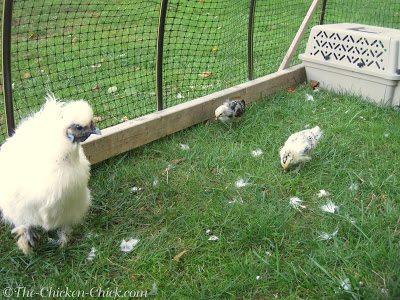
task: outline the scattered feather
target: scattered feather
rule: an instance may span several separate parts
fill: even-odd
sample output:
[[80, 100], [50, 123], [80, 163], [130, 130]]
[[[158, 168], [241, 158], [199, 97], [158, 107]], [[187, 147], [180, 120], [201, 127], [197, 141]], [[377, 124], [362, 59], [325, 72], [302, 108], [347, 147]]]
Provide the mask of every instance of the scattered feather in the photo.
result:
[[326, 204], [321, 206], [320, 209], [323, 211], [328, 213], [332, 213], [332, 214], [338, 211], [339, 209], [340, 208], [331, 201], [328, 201]]
[[266, 256], [272, 256], [272, 253], [268, 251], [266, 251]]
[[154, 283], [153, 282], [152, 287], [148, 294], [150, 296], [154, 296], [158, 294], [158, 287], [156, 283]]
[[117, 92], [118, 89], [117, 86], [112, 86], [110, 87], [109, 87], [107, 91], [109, 94]]
[[80, 37], [75, 37], [72, 39], [72, 43], [76, 43], [80, 41], [79, 38]]
[[236, 197], [229, 201], [227, 202], [230, 204], [239, 203], [237, 204], [242, 204], [244, 203], [242, 197], [238, 196], [240, 197]]
[[345, 278], [340, 282], [340, 286], [343, 290], [347, 290], [347, 291], [352, 289], [350, 280], [348, 279], [350, 278], [345, 277], [347, 278]]
[[173, 257], [173, 260], [177, 262], [179, 262], [184, 255], [189, 251], [186, 250], [184, 250], [182, 251]]
[[211, 229], [207, 229], [206, 232], [207, 235], [212, 235], [213, 231]]
[[133, 251], [135, 247], [136, 247], [140, 240], [138, 239], [134, 239], [132, 238], [128, 240], [123, 239], [120, 245], [120, 248], [122, 252], [128, 252], [126, 253]]
[[153, 188], [158, 188], [160, 184], [159, 181], [159, 179], [158, 178], [154, 178], [153, 183], [152, 184]]
[[214, 235], [212, 235], [207, 239], [210, 241], [218, 241], [219, 239], [220, 238]]
[[189, 145], [185, 144], [178, 144], [180, 145], [180, 149], [186, 151], [188, 151], [190, 149]]
[[96, 64], [91, 65], [91, 68], [95, 69], [96, 68], [100, 68], [102, 64], [100, 63]]
[[386, 138], [390, 137], [389, 136], [389, 133], [385, 133], [384, 136]]
[[141, 189], [143, 188], [141, 188], [137, 186], [133, 186], [130, 190], [131, 193], [137, 193], [143, 190]]
[[323, 189], [322, 190], [321, 189], [317, 195], [318, 199], [319, 198], [329, 197], [330, 195], [330, 193]]
[[261, 276], [256, 276], [256, 279], [257, 281], [261, 279]]
[[357, 191], [359, 188], [359, 187], [358, 183], [354, 182], [356, 183], [351, 183], [351, 186], [350, 184], [349, 190], [353, 192]]
[[91, 250], [88, 255], [86, 259], [86, 260], [91, 261], [93, 261], [96, 255], [96, 251], [98, 251], [93, 247], [92, 246]]
[[336, 230], [330, 234], [325, 232], [320, 232], [319, 237], [320, 240], [329, 240], [333, 238], [337, 235], [338, 231], [339, 230]]
[[241, 188], [246, 186], [250, 184], [249, 183], [247, 179], [239, 178], [235, 183], [235, 185], [237, 188]]
[[252, 151], [252, 156], [254, 157], [258, 157], [262, 155], [263, 155], [263, 151], [259, 148], [256, 149]]
[[302, 205], [303, 200], [302, 200], [297, 197], [291, 197], [289, 202], [292, 207], [296, 209], [300, 210], [300, 208], [306, 208], [306, 206], [304, 205]]
[[314, 97], [311, 95], [307, 93], [306, 94], [306, 100], [312, 102], [314, 102]]
[[22, 79], [30, 79], [32, 77], [31, 73], [26, 71], [26, 73], [25, 71], [22, 75]]
[[176, 96], [177, 99], [184, 99], [185, 97], [180, 93], [179, 92]]

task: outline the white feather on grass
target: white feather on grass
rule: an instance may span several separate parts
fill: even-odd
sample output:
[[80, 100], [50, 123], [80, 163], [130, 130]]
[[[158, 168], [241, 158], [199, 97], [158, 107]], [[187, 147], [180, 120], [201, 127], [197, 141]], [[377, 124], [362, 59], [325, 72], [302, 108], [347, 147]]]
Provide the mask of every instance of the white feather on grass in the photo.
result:
[[215, 235], [211, 235], [208, 239], [210, 241], [218, 241], [219, 239], [219, 237]]
[[317, 195], [318, 199], [319, 198], [329, 197], [330, 195], [330, 193], [323, 189], [322, 190], [321, 189]]
[[181, 150], [186, 151], [190, 150], [190, 149], [189, 145], [180, 143], [179, 145]]
[[251, 152], [251, 153], [253, 157], [258, 157], [262, 156], [264, 152], [263, 151], [262, 149], [258, 148], [254, 150]]
[[312, 95], [308, 94], [306, 94], [306, 100], [312, 102], [314, 102], [314, 97]]
[[247, 179], [239, 178], [235, 183], [236, 188], [242, 188], [248, 185], [249, 185], [249, 183]]
[[238, 196], [239, 197], [235, 197], [231, 200], [227, 202], [230, 204], [236, 204], [234, 203], [242, 204], [244, 203], [242, 197]]
[[338, 212], [339, 208], [336, 204], [331, 201], [328, 201], [326, 204], [321, 206], [320, 209], [324, 212], [335, 214], [333, 213]]
[[88, 255], [86, 259], [86, 260], [91, 261], [93, 261], [96, 256], [96, 254], [97, 250], [93, 247], [92, 246], [91, 250]]
[[344, 290], [348, 291], [352, 289], [351, 283], [349, 279], [350, 278], [345, 277], [347, 278], [342, 279], [340, 283], [340, 287]]
[[131, 238], [128, 240], [123, 239], [120, 245], [120, 248], [122, 252], [124, 252], [128, 253], [134, 250], [135, 248], [138, 244], [140, 240], [138, 239]]
[[350, 191], [355, 192], [359, 189], [359, 186], [357, 182], [353, 183], [351, 183], [349, 189]]
[[306, 206], [301, 204], [304, 203], [302, 202], [304, 201], [297, 197], [291, 197], [289, 200], [289, 204], [294, 208], [298, 210], [300, 210], [301, 207], [302, 209], [306, 208]]
[[320, 232], [319, 236], [319, 240], [330, 240], [337, 236], [338, 230], [338, 229], [331, 233], [321, 232]]

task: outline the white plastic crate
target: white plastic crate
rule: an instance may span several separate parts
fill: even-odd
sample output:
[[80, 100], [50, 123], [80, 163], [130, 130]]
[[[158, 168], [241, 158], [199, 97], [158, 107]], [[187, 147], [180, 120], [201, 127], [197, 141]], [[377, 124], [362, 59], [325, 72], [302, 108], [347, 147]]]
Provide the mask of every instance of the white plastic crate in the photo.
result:
[[299, 55], [305, 66], [308, 80], [315, 80], [320, 83], [320, 87], [340, 92], [345, 92], [362, 96], [379, 104], [400, 106], [400, 30], [358, 24], [342, 23], [341, 24], [319, 25], [312, 28], [305, 53]]

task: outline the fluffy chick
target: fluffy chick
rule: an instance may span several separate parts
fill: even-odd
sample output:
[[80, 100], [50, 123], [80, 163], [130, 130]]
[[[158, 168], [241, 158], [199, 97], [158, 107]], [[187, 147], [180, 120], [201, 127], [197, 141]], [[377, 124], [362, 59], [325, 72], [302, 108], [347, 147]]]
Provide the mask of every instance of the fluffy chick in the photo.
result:
[[323, 136], [323, 132], [319, 126], [298, 132], [291, 135], [280, 150], [280, 154], [281, 164], [284, 170], [287, 170], [290, 166], [296, 165], [300, 163], [304, 163], [311, 160], [311, 154], [317, 145], [319, 141]]
[[224, 123], [230, 123], [235, 120], [236, 120], [242, 116], [245, 111], [245, 107], [246, 105], [244, 100], [242, 99], [238, 99], [236, 100], [228, 100], [226, 101], [220, 106], [215, 110], [215, 116], [216, 118]]
[[2, 185], [0, 189], [0, 209], [4, 220], [14, 226], [12, 233], [16, 235], [17, 244], [24, 254], [29, 254], [38, 238], [34, 228], [42, 228], [47, 231], [59, 229], [59, 245], [64, 246], [68, 241], [68, 235], [71, 231], [71, 226], [80, 222], [88, 210], [90, 203], [90, 192], [88, 188], [88, 182], [90, 174], [90, 166], [80, 144], [92, 134], [101, 134], [93, 123], [93, 111], [89, 104], [82, 100], [65, 103], [57, 101], [53, 95], [47, 95], [46, 102], [40, 111], [21, 122], [14, 135], [6, 140], [0, 149], [0, 181]]

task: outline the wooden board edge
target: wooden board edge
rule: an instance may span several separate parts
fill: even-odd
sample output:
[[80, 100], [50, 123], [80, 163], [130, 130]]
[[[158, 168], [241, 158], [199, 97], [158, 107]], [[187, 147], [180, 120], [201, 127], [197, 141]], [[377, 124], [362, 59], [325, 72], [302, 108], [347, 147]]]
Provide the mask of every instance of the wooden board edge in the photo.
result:
[[85, 153], [91, 164], [95, 164], [117, 155], [148, 143], [207, 120], [213, 118], [215, 109], [227, 99], [235, 97], [243, 97], [247, 103], [254, 102], [274, 93], [279, 90], [284, 89], [290, 86], [295, 86], [306, 81], [305, 67], [301, 64], [290, 68], [214, 93], [156, 112], [107, 128], [102, 130], [102, 135], [92, 137], [82, 144]]

